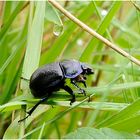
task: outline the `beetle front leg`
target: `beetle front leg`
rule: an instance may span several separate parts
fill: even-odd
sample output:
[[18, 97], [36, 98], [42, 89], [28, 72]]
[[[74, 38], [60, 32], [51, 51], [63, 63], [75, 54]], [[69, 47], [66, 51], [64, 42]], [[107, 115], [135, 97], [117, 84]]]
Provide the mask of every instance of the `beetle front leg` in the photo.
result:
[[81, 74], [79, 75], [75, 78], [72, 80], [76, 80], [74, 81], [81, 83], [85, 86], [85, 89], [87, 87], [86, 82], [86, 76]]
[[72, 97], [72, 99], [70, 99], [71, 103], [70, 101], [70, 105], [72, 105], [72, 103], [76, 101], [75, 99], [75, 95], [73, 91], [70, 87], [66, 85], [67, 86], [63, 86], [62, 88], [69, 93]]
[[87, 86], [85, 81], [83, 80], [77, 82], [81, 82], [85, 87], [86, 89]]
[[80, 90], [80, 92], [86, 96], [86, 93], [84, 89], [82, 89], [79, 87], [74, 79], [71, 79], [71, 82], [76, 88]]
[[81, 82], [85, 87], [86, 88], [87, 87], [86, 82], [86, 76], [82, 75], [80, 75], [80, 79], [79, 77], [78, 82]]

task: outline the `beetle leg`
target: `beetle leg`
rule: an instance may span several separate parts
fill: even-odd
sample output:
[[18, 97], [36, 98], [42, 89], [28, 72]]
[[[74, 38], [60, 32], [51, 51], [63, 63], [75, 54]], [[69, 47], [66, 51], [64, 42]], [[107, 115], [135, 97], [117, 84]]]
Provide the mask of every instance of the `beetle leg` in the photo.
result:
[[73, 79], [71, 79], [71, 83], [78, 89], [81, 91], [80, 92], [86, 96], [85, 90], [80, 88], [77, 84], [75, 80]]
[[88, 87], [86, 85], [86, 76], [81, 74], [79, 75], [75, 78], [74, 79], [75, 81], [80, 82], [86, 87], [84, 88]]
[[91, 100], [91, 97], [89, 96], [88, 102], [92, 101]]
[[86, 82], [84, 80], [80, 80], [82, 81], [78, 81], [81, 82], [85, 87], [86, 88], [87, 87]]
[[40, 101], [35, 104], [30, 111], [27, 112], [28, 115], [24, 118], [18, 121], [19, 122], [23, 121], [24, 120], [29, 117], [38, 106], [38, 105], [42, 103], [49, 98], [48, 97], [47, 95], [46, 97], [45, 97], [41, 99], [40, 100]]
[[69, 100], [71, 101], [70, 104], [71, 106], [74, 101], [75, 103], [75, 96], [73, 90], [68, 86], [66, 85], [62, 87], [63, 89], [69, 93], [72, 97], [73, 98]]

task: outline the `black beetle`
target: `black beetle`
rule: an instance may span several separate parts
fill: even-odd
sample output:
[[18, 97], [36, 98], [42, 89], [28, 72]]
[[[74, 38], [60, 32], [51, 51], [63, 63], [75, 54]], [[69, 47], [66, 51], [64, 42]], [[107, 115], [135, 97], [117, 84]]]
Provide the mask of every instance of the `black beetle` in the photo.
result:
[[77, 82], [81, 82], [86, 88], [86, 75], [89, 75], [94, 73], [92, 69], [86, 64], [78, 61], [76, 60], [64, 60], [60, 62], [56, 62], [49, 64], [46, 65], [37, 69], [32, 75], [30, 79], [30, 84], [29, 84], [31, 92], [34, 96], [34, 97], [41, 98], [41, 100], [28, 112], [28, 116], [21, 120], [20, 121], [24, 120], [25, 119], [30, 115], [31, 115], [34, 110], [35, 110], [37, 106], [43, 102], [48, 99], [48, 98], [52, 93], [61, 89], [63, 89], [69, 93], [72, 97], [70, 100], [70, 106], [75, 100], [75, 95], [72, 89], [67, 85], [65, 85], [65, 81], [66, 79], [70, 79], [71, 83], [83, 94], [86, 95], [85, 90], [81, 88], [77, 85]]

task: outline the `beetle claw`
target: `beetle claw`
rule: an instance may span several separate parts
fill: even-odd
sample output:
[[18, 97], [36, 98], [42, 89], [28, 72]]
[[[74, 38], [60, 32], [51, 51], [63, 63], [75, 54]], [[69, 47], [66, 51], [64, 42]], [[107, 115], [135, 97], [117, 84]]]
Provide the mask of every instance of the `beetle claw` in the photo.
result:
[[32, 113], [30, 109], [29, 111], [25, 111], [28, 115], [29, 117]]
[[29, 115], [30, 115], [30, 112], [28, 111], [24, 111]]
[[70, 105], [73, 105], [71, 104], [75, 102], [75, 98], [71, 98], [73, 99], [70, 99]]
[[72, 105], [72, 102], [70, 102], [70, 105]]
[[91, 97], [89, 96], [88, 102], [92, 101], [91, 100]]
[[84, 94], [85, 97], [86, 95], [86, 93], [84, 89], [80, 89], [81, 92], [78, 94]]

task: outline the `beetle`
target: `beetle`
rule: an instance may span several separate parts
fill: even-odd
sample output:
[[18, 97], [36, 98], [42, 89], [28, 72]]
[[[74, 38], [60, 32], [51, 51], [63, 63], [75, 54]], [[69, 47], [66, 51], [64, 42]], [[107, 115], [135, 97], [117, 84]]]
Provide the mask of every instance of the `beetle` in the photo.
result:
[[35, 98], [41, 98], [39, 102], [29, 111], [27, 117], [26, 117], [18, 122], [25, 120], [28, 116], [32, 114], [32, 113], [36, 108], [37, 106], [45, 101], [51, 96], [53, 92], [58, 91], [61, 89], [63, 89], [69, 93], [72, 97], [70, 100], [70, 104], [71, 106], [74, 101], [75, 103], [75, 95], [72, 89], [67, 85], [66, 84], [66, 79], [70, 79], [71, 83], [72, 84], [83, 94], [86, 96], [86, 94], [85, 90], [79, 87], [77, 83], [77, 82], [82, 83], [86, 88], [86, 75], [89, 75], [94, 73], [92, 69], [86, 64], [76, 60], [63, 60], [63, 61], [47, 64], [37, 69], [31, 76], [29, 85], [31, 92]]

